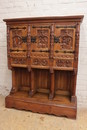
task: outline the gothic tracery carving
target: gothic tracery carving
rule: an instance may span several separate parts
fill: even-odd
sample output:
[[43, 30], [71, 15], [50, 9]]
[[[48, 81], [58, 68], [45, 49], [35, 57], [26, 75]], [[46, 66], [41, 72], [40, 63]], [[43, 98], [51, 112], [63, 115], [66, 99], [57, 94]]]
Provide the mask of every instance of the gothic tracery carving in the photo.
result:
[[48, 32], [49, 34], [48, 30], [37, 30], [38, 43], [37, 44], [38, 48], [47, 48], [48, 46], [48, 36], [49, 36]]

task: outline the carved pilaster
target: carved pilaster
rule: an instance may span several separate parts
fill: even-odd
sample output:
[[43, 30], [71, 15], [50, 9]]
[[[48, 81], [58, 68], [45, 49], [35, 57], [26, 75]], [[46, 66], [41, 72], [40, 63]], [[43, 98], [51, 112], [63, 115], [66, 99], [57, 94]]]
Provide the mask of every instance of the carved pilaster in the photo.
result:
[[31, 52], [30, 54], [31, 48], [31, 38], [30, 25], [28, 25], [28, 35], [27, 42], [27, 46], [28, 50], [27, 48], [28, 53], [27, 51], [28, 63], [28, 70], [30, 73], [31, 69], [31, 61], [30, 56]]
[[7, 25], [7, 50], [8, 62], [8, 69], [12, 69], [11, 64], [10, 51], [10, 27], [11, 26]]
[[50, 57], [49, 55], [50, 61], [50, 73], [53, 73], [53, 63], [54, 51], [54, 24], [51, 25], [50, 40], [51, 40], [50, 43], [50, 55], [49, 53]]
[[79, 47], [79, 39], [80, 29], [80, 25], [81, 24], [77, 23], [76, 27], [75, 40], [75, 49], [74, 62], [74, 68], [77, 68], [78, 64], [78, 59]]
[[51, 41], [50, 50], [50, 58], [53, 58], [54, 50], [53, 52], [54, 48], [54, 25], [52, 23], [51, 28], [51, 38], [49, 39], [51, 39], [50, 43]]

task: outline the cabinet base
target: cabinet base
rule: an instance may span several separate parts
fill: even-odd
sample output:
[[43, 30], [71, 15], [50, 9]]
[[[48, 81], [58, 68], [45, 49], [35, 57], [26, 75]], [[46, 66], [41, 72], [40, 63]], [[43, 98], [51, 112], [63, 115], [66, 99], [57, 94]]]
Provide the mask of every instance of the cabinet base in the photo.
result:
[[5, 104], [7, 108], [14, 108], [22, 110], [29, 110], [33, 112], [43, 113], [46, 114], [46, 113], [48, 114], [52, 114], [57, 116], [61, 116], [69, 118], [76, 119], [77, 107], [77, 101], [75, 100], [76, 101], [72, 103], [70, 100], [70, 97], [66, 96], [56, 95], [53, 100], [49, 100], [49, 98], [47, 94], [37, 93], [32, 97], [29, 97], [29, 93], [24, 91], [19, 91], [21, 92], [17, 92], [14, 94], [12, 94], [6, 97], [5, 100]]

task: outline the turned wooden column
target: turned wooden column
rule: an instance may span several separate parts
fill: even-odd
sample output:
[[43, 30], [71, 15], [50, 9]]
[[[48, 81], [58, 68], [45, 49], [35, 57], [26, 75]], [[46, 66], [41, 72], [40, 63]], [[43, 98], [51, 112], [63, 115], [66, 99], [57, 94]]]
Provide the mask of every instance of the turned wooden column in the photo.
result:
[[76, 26], [75, 40], [75, 48], [74, 61], [74, 69], [72, 75], [72, 83], [71, 96], [71, 101], [74, 102], [75, 102], [76, 98], [76, 87], [77, 75], [78, 61], [79, 45], [79, 41], [80, 27], [80, 23], [77, 23]]

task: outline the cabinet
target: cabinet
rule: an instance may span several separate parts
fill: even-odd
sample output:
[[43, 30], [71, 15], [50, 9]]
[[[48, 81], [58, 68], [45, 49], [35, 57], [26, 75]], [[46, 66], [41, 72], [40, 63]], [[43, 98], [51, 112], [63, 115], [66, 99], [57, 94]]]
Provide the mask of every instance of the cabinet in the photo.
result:
[[76, 118], [77, 109], [76, 88], [76, 83], [78, 64], [79, 41], [80, 28], [80, 24], [83, 18], [82, 14], [79, 16], [46, 17], [28, 18], [6, 19], [3, 20], [6, 22], [7, 28], [7, 49], [8, 63], [8, 67], [12, 72], [12, 88], [10, 94], [6, 97], [5, 102], [6, 107], [9, 108], [15, 108], [19, 109], [30, 110], [34, 112], [53, 114], [59, 116], [64, 116], [70, 118]]

